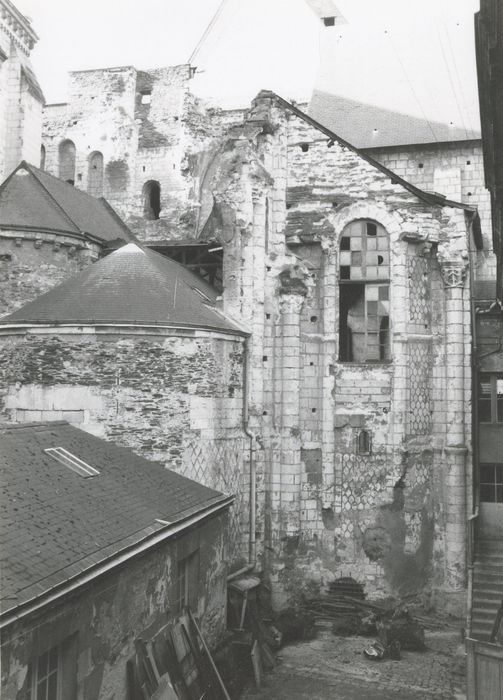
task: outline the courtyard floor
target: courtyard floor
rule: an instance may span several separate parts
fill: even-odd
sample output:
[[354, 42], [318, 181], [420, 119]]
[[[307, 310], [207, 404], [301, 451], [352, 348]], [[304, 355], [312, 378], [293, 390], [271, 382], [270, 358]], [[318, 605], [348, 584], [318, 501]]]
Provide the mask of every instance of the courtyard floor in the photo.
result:
[[462, 700], [465, 696], [465, 663], [464, 648], [460, 643], [460, 632], [451, 628], [441, 631], [426, 631], [427, 650], [423, 652], [403, 652], [401, 661], [385, 660], [378, 662], [367, 660], [361, 652], [373, 640], [365, 637], [335, 637], [330, 630], [330, 626], [321, 624], [314, 640], [301, 642], [281, 649], [277, 657], [277, 664], [274, 670], [264, 675], [262, 688], [248, 687], [241, 700]]

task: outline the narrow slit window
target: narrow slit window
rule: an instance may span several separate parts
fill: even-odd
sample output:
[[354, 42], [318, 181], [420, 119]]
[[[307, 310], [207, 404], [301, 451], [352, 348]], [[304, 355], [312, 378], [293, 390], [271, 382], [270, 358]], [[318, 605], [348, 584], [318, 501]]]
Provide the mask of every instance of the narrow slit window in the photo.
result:
[[159, 219], [161, 208], [161, 203], [160, 199], [161, 195], [160, 185], [158, 181], [151, 180], [145, 183], [143, 187], [143, 206], [144, 218], [147, 220], [155, 220]]
[[357, 454], [370, 454], [370, 436], [369, 432], [365, 430], [361, 430], [358, 434], [357, 439]]
[[44, 449], [44, 452], [79, 475], [85, 478], [93, 477], [99, 475], [99, 471], [82, 460], [64, 448], [62, 447], [56, 447], [52, 448], [48, 448]]
[[59, 165], [59, 178], [73, 185], [75, 181], [76, 151], [75, 145], [72, 141], [67, 139], [61, 142], [58, 149]]

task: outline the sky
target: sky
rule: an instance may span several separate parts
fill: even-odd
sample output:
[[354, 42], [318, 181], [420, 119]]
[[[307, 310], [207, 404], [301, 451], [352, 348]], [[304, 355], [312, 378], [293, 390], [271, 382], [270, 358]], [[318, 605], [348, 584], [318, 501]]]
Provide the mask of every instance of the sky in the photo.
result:
[[48, 102], [65, 102], [68, 71], [130, 64], [142, 69], [187, 63], [216, 12], [221, 10], [192, 61], [198, 71], [192, 85], [193, 91], [211, 102], [227, 107], [244, 106], [262, 89], [271, 89], [287, 99], [308, 100], [313, 87], [360, 101], [469, 129], [478, 129], [479, 123], [474, 46], [473, 17], [478, 8], [477, 0], [332, 0], [337, 9], [335, 27], [326, 27], [303, 0], [90, 0], [13, 0], [18, 8], [31, 19], [40, 40], [32, 54], [32, 62]]

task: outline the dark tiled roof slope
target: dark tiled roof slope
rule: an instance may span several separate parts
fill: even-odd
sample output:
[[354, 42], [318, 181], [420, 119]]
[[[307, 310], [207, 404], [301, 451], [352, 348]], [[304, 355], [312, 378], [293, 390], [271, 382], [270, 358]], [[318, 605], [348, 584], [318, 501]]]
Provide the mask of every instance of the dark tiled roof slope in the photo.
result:
[[353, 100], [325, 92], [314, 90], [308, 109], [310, 116], [359, 149], [412, 145], [430, 143], [481, 139], [480, 132], [449, 126], [443, 123], [434, 122]]
[[158, 253], [130, 243], [90, 266], [77, 275], [0, 320], [0, 324], [27, 323], [122, 323], [140, 325], [157, 324], [171, 326], [200, 327], [245, 334], [214, 306], [216, 293], [206, 282], [178, 263]]
[[[226, 500], [225, 496], [135, 454], [129, 449], [120, 447], [82, 431], [64, 422], [9, 425], [0, 425], [1, 510], [0, 514], [1, 612], [6, 612], [43, 594], [164, 528], [155, 519], [176, 523]], [[89, 478], [82, 477], [44, 452], [49, 447], [63, 447], [99, 471], [99, 475]]]
[[104, 242], [120, 240], [129, 241], [134, 240], [134, 236], [105, 200], [95, 198], [67, 183], [23, 161], [0, 187], [0, 228], [19, 228], [83, 234]]

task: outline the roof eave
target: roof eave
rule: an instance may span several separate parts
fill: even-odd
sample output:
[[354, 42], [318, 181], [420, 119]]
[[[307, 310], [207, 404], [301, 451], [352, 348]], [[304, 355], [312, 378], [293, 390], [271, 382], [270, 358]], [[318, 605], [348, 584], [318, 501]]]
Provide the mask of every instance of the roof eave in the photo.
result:
[[235, 335], [245, 337], [249, 337], [252, 332], [239, 328], [237, 324], [233, 327], [212, 326], [201, 324], [171, 324], [163, 322], [147, 321], [122, 321], [115, 320], [107, 321], [103, 320], [99, 321], [83, 320], [76, 319], [71, 321], [55, 321], [50, 319], [26, 320], [22, 320], [12, 323], [4, 323], [0, 318], [0, 335], [7, 335], [7, 331], [24, 330], [31, 328], [45, 328], [53, 332], [54, 329], [74, 328], [83, 328], [85, 333], [91, 329], [104, 328], [108, 329], [113, 328], [122, 329], [126, 328], [145, 329], [164, 329], [185, 331], [190, 330], [195, 330]]
[[212, 515], [216, 515], [230, 506], [234, 500], [234, 496], [221, 496], [217, 501], [202, 507], [195, 513], [190, 514], [173, 522], [166, 521], [167, 525], [162, 525], [157, 521], [160, 526], [155, 532], [120, 550], [77, 575], [69, 578], [61, 583], [49, 588], [43, 593], [5, 611], [0, 614], [0, 628], [3, 628], [53, 602], [113, 569], [117, 566], [163, 542], [173, 536]]

